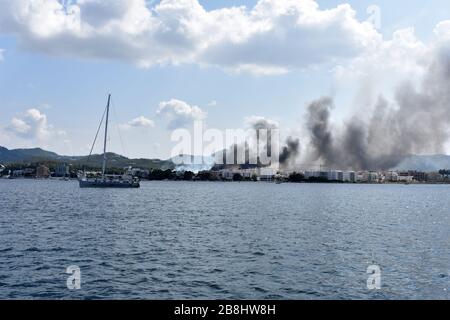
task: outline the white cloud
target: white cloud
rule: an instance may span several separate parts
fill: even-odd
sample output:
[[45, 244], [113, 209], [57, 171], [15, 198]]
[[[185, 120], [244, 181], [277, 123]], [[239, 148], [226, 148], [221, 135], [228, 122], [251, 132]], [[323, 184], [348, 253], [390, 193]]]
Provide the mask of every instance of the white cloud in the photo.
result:
[[341, 5], [329, 10], [321, 10], [314, 0], [259, 0], [254, 8], [231, 7], [208, 11], [203, 8], [197, 0], [164, 0], [151, 8], [147, 6], [145, 0], [80, 0], [65, 8], [58, 0], [5, 0], [0, 3], [0, 32], [16, 34], [22, 47], [48, 54], [89, 58], [113, 59], [130, 62], [143, 67], [168, 64], [194, 63], [199, 65], [216, 66], [236, 72], [249, 72], [259, 74], [280, 74], [295, 69], [303, 69], [312, 66], [345, 61], [375, 47], [383, 39], [370, 23], [358, 21], [354, 10], [348, 5]]
[[446, 20], [437, 24], [436, 28], [434, 30], [435, 35], [437, 36], [438, 40], [443, 41], [449, 41], [450, 39], [450, 20]]
[[158, 115], [164, 116], [169, 119], [168, 128], [170, 130], [185, 127], [191, 123], [196, 120], [202, 120], [206, 118], [207, 113], [203, 111], [198, 106], [192, 105], [192, 106], [185, 102], [180, 100], [174, 99], [169, 100], [171, 101], [165, 101], [160, 103], [157, 112]]
[[17, 116], [12, 118], [10, 124], [6, 128], [6, 132], [3, 134], [10, 133], [14, 136], [27, 141], [31, 145], [41, 145], [46, 146], [51, 139], [58, 139], [65, 136], [66, 132], [62, 130], [57, 130], [53, 128], [53, 126], [48, 123], [47, 116], [38, 109], [32, 108]]
[[11, 124], [9, 128], [11, 131], [19, 135], [27, 135], [29, 134], [31, 130], [31, 126], [27, 124], [24, 120], [18, 118], [14, 118], [11, 120]]
[[340, 78], [351, 77], [370, 76], [374, 78], [378, 75], [384, 76], [387, 74], [398, 76], [418, 77], [422, 74], [427, 64], [426, 61], [429, 56], [431, 48], [419, 40], [416, 36], [413, 28], [397, 30], [393, 35], [392, 39], [378, 43], [376, 47], [356, 57], [344, 66], [339, 66], [335, 68], [336, 75]]
[[41, 113], [38, 109], [33, 109], [28, 110], [24, 113], [19, 116], [12, 119], [10, 125], [8, 126], [8, 130], [18, 136], [28, 139], [34, 139], [43, 140], [47, 139], [50, 133], [50, 129], [47, 122], [47, 118], [45, 114]]
[[336, 89], [347, 92], [353, 92], [354, 97], [352, 102], [348, 101], [351, 106], [347, 112], [353, 112], [351, 108], [358, 110], [360, 116], [365, 118], [375, 104], [381, 94], [387, 98], [394, 99], [396, 90], [399, 84], [406, 81], [415, 87], [419, 87], [425, 76], [439, 54], [447, 54], [450, 47], [450, 21], [443, 21], [437, 25], [434, 31], [435, 37], [428, 43], [421, 41], [416, 35], [414, 28], [406, 28], [395, 31], [390, 39], [378, 43], [373, 50], [368, 50], [344, 64], [337, 65], [333, 70], [336, 78]]
[[125, 129], [138, 128], [151, 128], [155, 126], [154, 121], [143, 116], [140, 116], [132, 120], [127, 123], [121, 125], [121, 128]]
[[[264, 75], [282, 74], [294, 70], [300, 70], [317, 66], [333, 67], [339, 77], [358, 74], [368, 74], [386, 72], [399, 72], [412, 77], [420, 72], [429, 47], [416, 38], [413, 29], [406, 29], [395, 32], [391, 40], [385, 40], [371, 23], [358, 21], [352, 7], [346, 4], [322, 11], [314, 0], [259, 0], [254, 7], [229, 7], [208, 11], [196, 0], [163, 0], [159, 2], [140, 0], [90, 0], [64, 1], [73, 5], [63, 6], [59, 0], [2, 0], [0, 4], [0, 33], [15, 34], [22, 48], [52, 55], [125, 61], [143, 67], [159, 65], [191, 63], [203, 66], [216, 66], [231, 72]], [[438, 42], [450, 42], [450, 19], [438, 24], [434, 31]]]

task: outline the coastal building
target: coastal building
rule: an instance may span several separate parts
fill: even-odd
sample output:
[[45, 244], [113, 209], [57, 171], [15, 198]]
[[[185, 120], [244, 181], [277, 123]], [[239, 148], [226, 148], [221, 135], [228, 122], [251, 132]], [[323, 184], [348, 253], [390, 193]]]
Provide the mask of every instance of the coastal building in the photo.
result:
[[57, 177], [66, 177], [70, 175], [69, 167], [67, 164], [63, 163], [59, 163], [58, 165], [57, 163], [54, 174]]
[[414, 181], [414, 177], [412, 176], [399, 175], [398, 178], [398, 182], [411, 183]]
[[358, 181], [365, 183], [378, 183], [380, 179], [378, 172], [368, 171], [363, 171], [358, 174]]
[[398, 182], [398, 178], [399, 176], [397, 172], [393, 171], [389, 171], [384, 173], [385, 179], [385, 181], [392, 182]]
[[221, 172], [219, 171], [214, 171], [204, 170], [206, 171], [201, 171], [197, 174], [200, 176], [208, 176], [213, 180], [220, 180], [221, 178]]
[[368, 177], [368, 182], [371, 183], [375, 183], [379, 182], [380, 177], [378, 173], [379, 172], [369, 172]]
[[[289, 179], [290, 175], [294, 173], [294, 171], [279, 171], [275, 177], [276, 180], [287, 181]], [[298, 173], [303, 173], [301, 172], [295, 172]]]
[[357, 182], [357, 176], [356, 172], [352, 171], [346, 171], [348, 172], [343, 172], [343, 181], [345, 182], [349, 182], [353, 183]]
[[320, 171], [312, 171], [308, 170], [304, 172], [304, 175], [306, 179], [312, 178], [316, 178], [320, 177]]
[[444, 180], [444, 176], [438, 172], [430, 172], [426, 174], [426, 178], [427, 182], [431, 182], [436, 183], [445, 181]]
[[150, 175], [150, 170], [142, 169], [138, 168], [126, 167], [125, 170], [126, 174], [129, 175], [136, 177], [138, 177], [141, 179], [148, 179]]
[[24, 170], [13, 170], [12, 172], [12, 176], [15, 177], [23, 177], [24, 175]]
[[39, 178], [49, 178], [50, 176], [50, 172], [49, 168], [43, 165], [41, 165], [36, 168], [36, 177]]
[[221, 179], [230, 181], [234, 179], [235, 175], [241, 175], [243, 179], [247, 180], [252, 179], [255, 177], [262, 181], [273, 181], [273, 180], [277, 173], [276, 171], [270, 168], [262, 168], [240, 169], [235, 168], [233, 169], [225, 169], [215, 172]]
[[250, 179], [254, 176], [259, 176], [258, 169], [241, 169], [243, 170], [238, 170], [237, 174], [238, 173], [242, 175], [241, 176], [245, 179]]
[[327, 180], [330, 181], [344, 181], [343, 174], [343, 172], [338, 170], [331, 170], [327, 172]]
[[202, 171], [203, 173], [208, 172], [213, 179], [218, 180], [221, 178], [221, 172], [219, 171]]
[[30, 177], [35, 176], [35, 169], [31, 168], [24, 168], [26, 169], [14, 170], [12, 172], [12, 176], [15, 177]]
[[233, 177], [235, 173], [235, 170], [229, 169], [222, 169], [224, 170], [220, 170], [220, 177], [224, 180], [233, 180]]
[[273, 181], [277, 173], [276, 170], [269, 168], [260, 168], [259, 171], [259, 177], [260, 181]]
[[304, 171], [304, 175], [306, 179], [315, 178], [321, 178], [328, 181], [348, 181], [355, 182], [356, 180], [356, 176], [355, 172], [345, 172], [338, 170], [330, 170], [326, 171]]
[[413, 178], [413, 180], [421, 182], [426, 181], [427, 178], [425, 177], [427, 176], [425, 172], [418, 171], [414, 171], [410, 170], [411, 171], [402, 171], [397, 174], [402, 177], [407, 177], [412, 176]]
[[408, 171], [408, 176], [413, 176], [413, 180], [421, 182], [426, 181], [427, 177], [427, 174], [425, 172], [419, 171]]
[[327, 171], [319, 171], [319, 178], [321, 178], [327, 180], [329, 179], [329, 172]]

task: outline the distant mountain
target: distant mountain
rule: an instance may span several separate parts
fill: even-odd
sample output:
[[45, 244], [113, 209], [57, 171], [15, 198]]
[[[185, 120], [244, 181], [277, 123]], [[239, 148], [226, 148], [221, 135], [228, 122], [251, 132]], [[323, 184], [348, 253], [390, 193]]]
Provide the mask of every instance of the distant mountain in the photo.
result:
[[38, 148], [28, 149], [19, 149], [9, 150], [6, 148], [0, 146], [0, 162], [7, 163], [13, 162], [17, 162], [30, 161], [34, 159], [43, 159], [54, 160], [60, 158], [60, 156], [53, 152], [46, 151], [42, 149]]
[[441, 170], [442, 169], [450, 169], [450, 156], [446, 155], [411, 155], [403, 160], [403, 161], [393, 169], [398, 170], [415, 170], [428, 172]]
[[[53, 162], [62, 162], [78, 166], [87, 166], [100, 168], [102, 165], [103, 155], [81, 156], [64, 156], [38, 148], [30, 149], [16, 149], [10, 150], [0, 146], [0, 163], [6, 164], [19, 163]], [[168, 160], [150, 159], [132, 159], [113, 153], [107, 153], [108, 163], [108, 167], [115, 168], [122, 168], [130, 166], [137, 167], [144, 169], [173, 169], [175, 166], [172, 161]]]

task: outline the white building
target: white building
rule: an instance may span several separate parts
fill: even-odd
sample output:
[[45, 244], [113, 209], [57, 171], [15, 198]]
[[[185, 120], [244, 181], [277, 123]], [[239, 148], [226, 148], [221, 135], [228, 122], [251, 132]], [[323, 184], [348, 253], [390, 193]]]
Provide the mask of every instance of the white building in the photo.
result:
[[398, 182], [399, 180], [399, 176], [397, 172], [395, 171], [384, 172], [385, 179], [386, 181], [393, 182]]
[[363, 171], [358, 174], [358, 181], [368, 183], [378, 183], [380, 179], [379, 174], [376, 172]]
[[332, 181], [344, 181], [343, 174], [343, 172], [338, 170], [331, 170], [327, 172], [327, 180]]
[[349, 182], [354, 183], [358, 181], [356, 172], [352, 171], [346, 171], [348, 172], [343, 172], [343, 181], [345, 182]]
[[308, 170], [304, 172], [304, 175], [306, 179], [312, 178], [316, 178], [320, 177], [320, 171], [312, 171]]
[[240, 174], [246, 179], [250, 179], [254, 177], [259, 175], [258, 170], [259, 169], [244, 169], [239, 171], [241, 172]]
[[413, 176], [398, 176], [398, 182], [412, 183], [414, 178]]
[[233, 177], [235, 173], [235, 170], [231, 169], [222, 169], [224, 170], [220, 170], [220, 174], [222, 178], [222, 179], [227, 180], [233, 180]]
[[143, 169], [130, 167], [128, 167], [124, 169], [126, 169], [126, 173], [127, 175], [136, 176], [142, 178], [148, 178], [150, 174], [150, 170]]
[[277, 173], [277, 171], [273, 169], [269, 168], [260, 168], [259, 171], [259, 179], [262, 181], [273, 181], [275, 176]]

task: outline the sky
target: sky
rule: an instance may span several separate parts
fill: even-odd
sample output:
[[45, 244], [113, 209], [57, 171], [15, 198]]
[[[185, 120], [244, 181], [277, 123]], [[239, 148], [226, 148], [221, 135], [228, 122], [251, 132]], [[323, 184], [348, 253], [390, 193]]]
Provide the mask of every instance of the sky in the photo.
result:
[[[171, 141], [172, 130], [183, 127], [190, 128], [194, 120], [203, 120], [207, 128], [228, 129], [244, 128], [251, 118], [259, 117], [277, 122], [283, 135], [303, 135], [305, 114], [308, 103], [323, 96], [333, 96], [335, 104], [331, 114], [337, 126], [356, 114], [363, 117], [380, 94], [388, 98], [395, 96], [395, 87], [405, 79], [419, 83], [431, 55], [443, 43], [450, 42], [450, 5], [447, 0], [422, 1], [416, 0], [401, 1], [269, 0], [169, 0], [155, 1], [133, 0], [0, 0], [0, 146], [11, 148], [41, 147], [65, 155], [81, 155], [88, 154], [106, 104], [107, 94], [112, 93], [111, 127], [109, 141], [109, 150], [131, 157], [169, 158], [175, 142]], [[100, 143], [94, 151], [102, 152]]]

